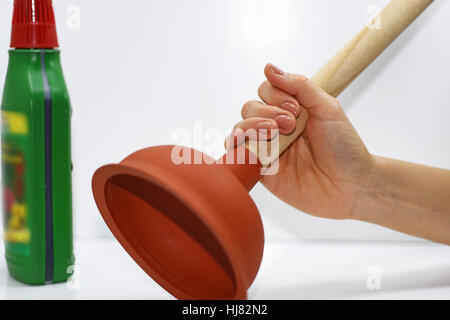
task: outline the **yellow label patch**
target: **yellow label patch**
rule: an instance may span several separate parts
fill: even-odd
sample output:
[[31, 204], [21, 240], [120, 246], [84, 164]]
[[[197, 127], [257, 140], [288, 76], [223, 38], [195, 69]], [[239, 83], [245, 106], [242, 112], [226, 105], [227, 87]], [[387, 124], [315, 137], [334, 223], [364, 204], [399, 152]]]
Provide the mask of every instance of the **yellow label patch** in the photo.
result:
[[22, 113], [16, 112], [6, 111], [2, 111], [1, 113], [3, 126], [2, 124], [3, 130], [11, 134], [26, 135], [28, 132], [28, 121], [26, 115]]

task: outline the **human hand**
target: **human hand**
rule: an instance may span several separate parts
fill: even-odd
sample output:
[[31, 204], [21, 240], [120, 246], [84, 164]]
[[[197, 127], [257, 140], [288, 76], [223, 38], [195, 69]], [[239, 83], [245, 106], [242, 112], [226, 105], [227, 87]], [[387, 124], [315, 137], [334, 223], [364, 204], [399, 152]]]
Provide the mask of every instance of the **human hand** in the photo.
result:
[[[236, 125], [231, 137], [243, 144], [242, 133], [249, 129], [258, 130], [279, 129], [280, 134], [288, 134], [295, 130], [295, 118], [299, 116], [300, 104], [309, 112], [309, 118], [304, 132], [279, 158], [279, 171], [274, 175], [263, 175], [261, 181], [266, 188], [283, 201], [304, 212], [321, 217], [339, 219], [350, 219], [362, 193], [370, 183], [374, 165], [374, 159], [367, 149], [337, 100], [304, 76], [295, 74], [286, 73], [269, 63], [264, 70], [267, 80], [259, 87], [258, 94], [262, 101], [250, 101], [244, 104], [242, 111], [243, 120]], [[257, 139], [270, 139], [275, 137], [259, 135]]]

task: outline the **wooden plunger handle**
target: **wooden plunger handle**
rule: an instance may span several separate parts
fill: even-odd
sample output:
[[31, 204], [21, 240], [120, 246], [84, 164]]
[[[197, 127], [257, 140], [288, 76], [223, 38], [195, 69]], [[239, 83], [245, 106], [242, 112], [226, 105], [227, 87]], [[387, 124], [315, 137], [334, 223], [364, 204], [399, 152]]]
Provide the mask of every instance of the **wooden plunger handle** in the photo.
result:
[[[402, 31], [408, 27], [433, 0], [392, 0], [375, 19], [376, 23], [372, 27], [367, 26], [360, 32], [349, 42], [310, 79], [317, 84], [325, 91], [332, 96], [336, 97], [395, 39]], [[295, 131], [288, 135], [279, 134], [278, 148], [279, 152], [272, 152], [270, 141], [267, 146], [258, 148], [258, 143], [247, 142], [247, 148], [257, 155], [262, 165], [266, 167], [276, 160], [283, 151], [301, 135], [305, 128], [308, 116], [307, 111], [302, 107], [297, 123]]]

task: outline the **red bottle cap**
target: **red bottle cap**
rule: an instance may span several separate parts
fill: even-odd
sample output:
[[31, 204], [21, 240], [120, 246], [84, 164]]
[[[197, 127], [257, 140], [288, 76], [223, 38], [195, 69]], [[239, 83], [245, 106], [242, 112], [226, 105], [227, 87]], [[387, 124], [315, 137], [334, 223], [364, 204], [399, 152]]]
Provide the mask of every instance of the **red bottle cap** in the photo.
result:
[[51, 48], [55, 48], [59, 46], [57, 38], [55, 19], [52, 3], [52, 0], [14, 0], [14, 10], [12, 24], [11, 48], [36, 48], [40, 49]]

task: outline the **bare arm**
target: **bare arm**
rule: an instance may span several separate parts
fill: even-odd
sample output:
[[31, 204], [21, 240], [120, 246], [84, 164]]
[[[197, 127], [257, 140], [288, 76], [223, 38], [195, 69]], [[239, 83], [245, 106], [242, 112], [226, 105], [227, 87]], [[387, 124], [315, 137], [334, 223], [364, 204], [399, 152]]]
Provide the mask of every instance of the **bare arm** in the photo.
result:
[[374, 169], [371, 175], [370, 183], [362, 193], [353, 211], [353, 218], [387, 227], [405, 233], [443, 243], [450, 244], [450, 171], [397, 160], [374, 156]]

